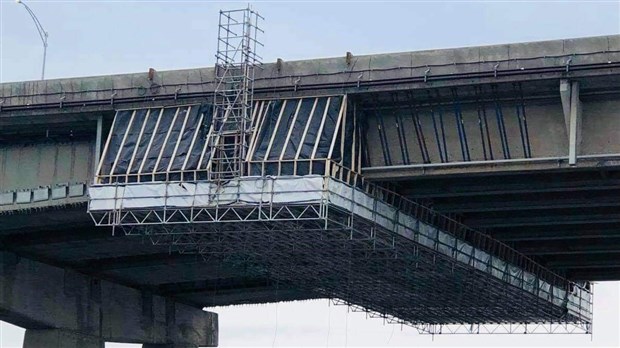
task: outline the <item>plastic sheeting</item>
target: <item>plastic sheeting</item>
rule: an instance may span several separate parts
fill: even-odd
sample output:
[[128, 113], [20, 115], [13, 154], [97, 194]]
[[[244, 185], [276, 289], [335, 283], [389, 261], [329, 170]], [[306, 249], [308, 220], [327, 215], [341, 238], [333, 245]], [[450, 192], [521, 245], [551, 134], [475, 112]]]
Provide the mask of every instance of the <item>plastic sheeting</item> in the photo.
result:
[[315, 110], [308, 120], [307, 130], [302, 139], [301, 145], [300, 158], [308, 159], [310, 158], [318, 136], [321, 122], [328, 102], [328, 98], [318, 98]]
[[[153, 110], [148, 110], [147, 114], [145, 117], [144, 124], [142, 130], [142, 134], [139, 138], [136, 144], [135, 153], [135, 158], [144, 159], [146, 153], [157, 124], [161, 113], [161, 109], [157, 109]], [[138, 160], [133, 162], [129, 168], [128, 171], [129, 174], [137, 174], [142, 164], [142, 160]]]
[[[340, 96], [333, 97], [301, 98], [272, 101], [264, 114], [258, 113], [264, 120], [257, 120], [258, 128], [255, 149], [251, 156], [251, 161], [277, 160], [316, 159], [332, 159], [338, 162], [341, 158], [340, 150], [341, 146], [340, 140], [343, 126], [338, 122], [343, 108], [344, 97]], [[345, 135], [349, 151], [352, 149], [352, 139], [354, 130], [350, 119], [345, 127]], [[331, 157], [329, 152], [333, 141], [335, 145]], [[348, 154], [349, 163], [352, 155]]]
[[113, 174], [122, 174], [127, 172], [132, 157], [138, 141], [140, 137], [140, 133], [143, 125], [146, 119], [147, 113], [147, 109], [142, 109], [140, 110], [136, 110], [130, 119], [130, 125], [126, 130], [125, 139], [119, 152], [118, 159], [115, 164]]
[[110, 174], [116, 158], [118, 151], [120, 151], [125, 132], [127, 129], [131, 118], [133, 114], [133, 110], [122, 110], [117, 112], [113, 122], [110, 134], [108, 138], [108, 146], [107, 150], [103, 155], [101, 161], [101, 173]]
[[270, 202], [275, 203], [319, 203], [324, 198], [323, 187], [323, 176], [307, 176], [305, 177], [272, 178], [252, 177], [230, 180], [224, 186], [209, 182], [189, 183], [185, 182], [151, 183], [136, 183], [113, 185], [94, 185], [89, 188], [90, 201], [89, 206], [89, 211], [101, 211], [125, 209], [140, 209], [170, 207], [176, 208], [191, 207], [205, 207], [238, 203], [256, 205]]
[[263, 115], [263, 119], [259, 130], [258, 130], [256, 143], [257, 143], [256, 149], [252, 157], [253, 160], [264, 160], [266, 154], [268, 149], [271, 137], [276, 128], [281, 109], [284, 105], [284, 101], [280, 100], [272, 101], [267, 107]]
[[[315, 98], [303, 98], [301, 102], [297, 116], [294, 121], [290, 126], [291, 130], [289, 138], [284, 151], [284, 158], [295, 158], [304, 134], [305, 129], [312, 112], [312, 109], [315, 103]], [[305, 149], [306, 153], [310, 153], [311, 149]]]
[[155, 172], [165, 172], [173, 169], [168, 170], [175, 155], [180, 139], [180, 135], [184, 130], [184, 126], [188, 117], [188, 107], [179, 107], [172, 120], [170, 126], [163, 143], [156, 165]]
[[101, 162], [101, 168], [99, 175], [105, 178], [104, 182], [126, 181], [117, 179], [124, 176], [131, 178], [127, 181], [137, 181], [137, 175], [149, 175], [157, 173], [176, 172], [187, 170], [196, 170], [202, 153], [206, 144], [206, 125], [210, 124], [211, 120], [212, 107], [207, 105], [187, 105], [176, 107], [136, 109], [134, 110], [121, 110], [117, 112], [108, 140], [108, 144]]
[[[337, 127], [337, 121], [342, 102], [342, 97], [332, 97], [327, 109], [327, 113], [323, 115], [325, 116], [324, 125], [318, 143], [317, 150], [314, 158], [328, 158], [330, 148], [331, 144], [332, 138], [335, 134], [339, 134]], [[339, 159], [339, 155], [335, 157]]]
[[[325, 97], [295, 98], [256, 102], [252, 114], [252, 132], [248, 143], [250, 152], [247, 158], [252, 162], [252, 175], [304, 175], [312, 173], [325, 174], [327, 159], [342, 164], [347, 168], [353, 168], [354, 133], [358, 132], [351, 113], [346, 112], [346, 96], [327, 96]], [[180, 180], [182, 171], [207, 171], [211, 152], [209, 148], [209, 131], [212, 127], [212, 107], [208, 105], [185, 105], [181, 106], [122, 110], [117, 112], [101, 162], [101, 169], [98, 173], [102, 183], [148, 181]]]

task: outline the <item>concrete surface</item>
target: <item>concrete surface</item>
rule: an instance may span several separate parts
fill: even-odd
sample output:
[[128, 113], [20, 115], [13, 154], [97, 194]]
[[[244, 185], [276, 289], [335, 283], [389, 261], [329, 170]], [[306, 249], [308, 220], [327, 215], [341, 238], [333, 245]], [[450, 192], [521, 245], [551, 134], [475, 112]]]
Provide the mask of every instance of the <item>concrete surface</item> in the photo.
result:
[[190, 346], [217, 346], [217, 315], [173, 301], [173, 300], [106, 281], [86, 276], [77, 272], [40, 263], [3, 251], [0, 255], [0, 319], [28, 329], [25, 347], [36, 347], [38, 343], [49, 339], [62, 347], [79, 346], [83, 343], [94, 348], [100, 341], [108, 341], [132, 343], [175, 344]]
[[[349, 65], [344, 57], [284, 62], [280, 68], [274, 63], [268, 63], [256, 71], [255, 92], [259, 95], [291, 95], [370, 92], [384, 90], [437, 87], [489, 82], [564, 77], [594, 76], [618, 70], [620, 62], [620, 35], [449, 49], [354, 56]], [[183, 99], [210, 97], [214, 87], [214, 76], [213, 67], [181, 70], [156, 72], [153, 81], [148, 79], [148, 72], [130, 74], [38, 81], [29, 81], [0, 84], [0, 113], [20, 109], [24, 110], [44, 107], [56, 109], [101, 110], [112, 110], [115, 103], [143, 104], [157, 102], [171, 104]], [[597, 66], [605, 71], [592, 69]]]

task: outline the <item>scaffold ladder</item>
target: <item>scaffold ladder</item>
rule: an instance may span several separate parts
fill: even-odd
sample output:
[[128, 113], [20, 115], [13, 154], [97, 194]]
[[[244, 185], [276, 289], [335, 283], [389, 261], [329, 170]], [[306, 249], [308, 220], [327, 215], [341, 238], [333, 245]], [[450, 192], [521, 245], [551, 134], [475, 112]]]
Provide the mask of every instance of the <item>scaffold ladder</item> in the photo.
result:
[[250, 134], [251, 114], [253, 99], [254, 77], [255, 67], [260, 65], [261, 58], [257, 53], [257, 48], [263, 46], [256, 38], [262, 31], [257, 24], [264, 18], [249, 7], [244, 9], [236, 10], [220, 11], [215, 72], [216, 87], [214, 94], [214, 110], [212, 124], [214, 132], [213, 136], [209, 138], [211, 151], [209, 180], [227, 180], [244, 175], [242, 162], [247, 152]]

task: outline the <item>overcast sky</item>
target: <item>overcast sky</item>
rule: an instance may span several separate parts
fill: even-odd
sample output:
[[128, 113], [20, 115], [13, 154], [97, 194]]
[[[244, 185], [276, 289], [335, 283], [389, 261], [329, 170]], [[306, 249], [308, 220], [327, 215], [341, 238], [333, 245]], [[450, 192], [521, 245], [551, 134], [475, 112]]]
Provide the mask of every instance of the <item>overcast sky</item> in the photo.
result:
[[[372, 2], [255, 2], [253, 7], [265, 16], [263, 61], [288, 60], [344, 55], [348, 51], [358, 54], [419, 50], [615, 34], [620, 34], [620, 4], [616, 1], [479, 1], [475, 2], [455, 1], [406, 1], [386, 3]], [[243, 7], [246, 2], [224, 3], [201, 1], [25, 1], [29, 3], [49, 33], [49, 42], [46, 78], [56, 78], [147, 71], [150, 66], [159, 70], [213, 66], [218, 10]], [[328, 306], [326, 300], [214, 309], [220, 314], [220, 342], [222, 346], [269, 346], [306, 345], [317, 346], [456, 345], [567, 346], [619, 346], [619, 283], [597, 284], [595, 296], [595, 336], [483, 336], [429, 337], [416, 335], [413, 329], [383, 324], [381, 320], [367, 319], [361, 313], [350, 313], [343, 307]], [[0, 82], [34, 80], [40, 77], [42, 44], [26, 11], [11, 0], [0, 0]], [[0, 347], [20, 347], [24, 331], [4, 322], [0, 327]], [[108, 345], [118, 347], [129, 345]]]

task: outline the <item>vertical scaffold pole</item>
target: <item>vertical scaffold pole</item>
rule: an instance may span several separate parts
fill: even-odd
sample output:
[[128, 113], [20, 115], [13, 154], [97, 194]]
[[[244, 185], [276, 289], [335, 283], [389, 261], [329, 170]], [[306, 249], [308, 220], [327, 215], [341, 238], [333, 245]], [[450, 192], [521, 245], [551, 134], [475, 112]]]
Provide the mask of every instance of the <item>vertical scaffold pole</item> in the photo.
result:
[[243, 161], [247, 152], [250, 133], [251, 111], [253, 104], [254, 72], [256, 67], [260, 65], [261, 58], [257, 53], [257, 48], [263, 46], [256, 37], [264, 32], [259, 28], [259, 23], [264, 18], [249, 7], [244, 9], [236, 10], [220, 11], [215, 71], [215, 88], [213, 104], [214, 108], [212, 122], [214, 133], [210, 138], [210, 147], [211, 151], [209, 180], [229, 180], [243, 175]]

